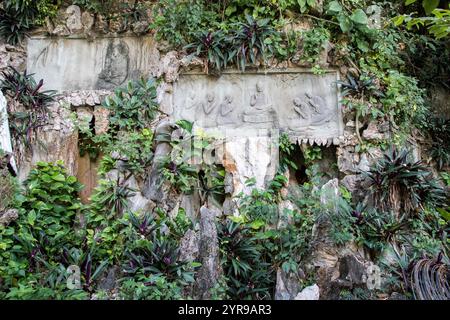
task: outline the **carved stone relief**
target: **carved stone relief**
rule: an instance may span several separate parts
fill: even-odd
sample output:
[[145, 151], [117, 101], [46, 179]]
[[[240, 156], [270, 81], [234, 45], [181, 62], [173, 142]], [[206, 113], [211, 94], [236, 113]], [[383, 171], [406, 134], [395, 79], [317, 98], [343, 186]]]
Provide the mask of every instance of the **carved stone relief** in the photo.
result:
[[335, 83], [337, 79], [337, 72], [330, 72], [321, 76], [315, 75], [300, 70], [284, 72], [276, 72], [263, 74], [257, 73], [226, 73], [218, 78], [212, 78], [205, 75], [190, 73], [183, 74], [175, 85], [172, 99], [173, 119], [184, 119], [194, 122], [199, 126], [208, 129], [230, 130], [237, 129], [276, 129], [289, 132], [292, 136], [310, 139], [315, 138], [331, 139], [339, 137], [342, 133], [343, 127], [338, 100], [338, 91]]
[[28, 46], [27, 68], [30, 73], [34, 73], [36, 79], [45, 79], [44, 85], [46, 89], [63, 91], [70, 90], [96, 90], [103, 89], [110, 90], [122, 85], [131, 79], [137, 79], [141, 76], [157, 76], [159, 72], [159, 54], [154, 41], [151, 37], [139, 37], [97, 38], [91, 41], [81, 38], [46, 38], [34, 37], [29, 39]]

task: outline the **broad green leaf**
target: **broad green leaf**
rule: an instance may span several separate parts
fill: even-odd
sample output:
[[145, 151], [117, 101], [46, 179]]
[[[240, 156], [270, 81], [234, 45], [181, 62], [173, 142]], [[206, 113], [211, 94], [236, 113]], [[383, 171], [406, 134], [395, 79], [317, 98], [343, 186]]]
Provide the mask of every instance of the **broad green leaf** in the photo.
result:
[[329, 3], [328, 11], [331, 13], [340, 13], [342, 11], [342, 7], [338, 1], [333, 1]]
[[29, 224], [33, 226], [36, 219], [36, 214], [34, 210], [32, 210], [28, 213], [27, 218], [27, 220]]
[[427, 15], [431, 14], [433, 10], [437, 8], [439, 4], [440, 0], [423, 0], [422, 3], [423, 8], [424, 8]]
[[343, 33], [349, 32], [352, 26], [352, 24], [350, 20], [345, 16], [344, 15], [340, 15], [338, 18], [339, 24], [341, 29]]
[[65, 178], [63, 174], [59, 173], [59, 174], [54, 175], [53, 174], [52, 179], [56, 181], [63, 182], [65, 181]]
[[353, 22], [358, 24], [362, 24], [364, 25], [368, 23], [368, 19], [366, 14], [362, 9], [358, 9], [354, 11], [350, 18]]
[[231, 5], [227, 7], [225, 11], [225, 15], [228, 16], [229, 16], [235, 12], [236, 12], [237, 8], [236, 10], [236, 6], [232, 5]]

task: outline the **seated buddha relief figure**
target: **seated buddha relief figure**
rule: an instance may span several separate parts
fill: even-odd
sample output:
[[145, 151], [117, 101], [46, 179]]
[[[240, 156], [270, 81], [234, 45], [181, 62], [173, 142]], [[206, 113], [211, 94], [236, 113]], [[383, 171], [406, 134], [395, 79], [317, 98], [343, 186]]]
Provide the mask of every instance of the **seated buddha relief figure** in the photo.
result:
[[259, 81], [256, 85], [256, 92], [250, 96], [250, 105], [248, 109], [243, 113], [243, 121], [253, 123], [268, 123], [272, 122], [276, 120], [276, 112], [268, 101], [268, 99], [264, 91], [262, 84]]

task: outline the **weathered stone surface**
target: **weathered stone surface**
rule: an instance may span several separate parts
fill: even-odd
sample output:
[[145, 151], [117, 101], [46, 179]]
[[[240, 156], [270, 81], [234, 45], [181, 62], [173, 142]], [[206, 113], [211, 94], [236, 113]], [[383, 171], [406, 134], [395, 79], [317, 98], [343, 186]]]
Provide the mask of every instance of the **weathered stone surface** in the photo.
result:
[[182, 194], [181, 199], [179, 207], [184, 209], [187, 216], [188, 217], [193, 220], [197, 220], [198, 216], [199, 216], [201, 203], [200, 202], [200, 198], [198, 192], [194, 192], [193, 194], [183, 195]]
[[169, 83], [175, 82], [178, 78], [179, 74], [179, 69], [181, 62], [178, 57], [178, 53], [175, 51], [170, 51], [163, 57], [160, 63], [161, 63], [161, 67], [159, 72], [160, 74], [164, 74], [165, 77], [165, 81]]
[[361, 181], [361, 179], [360, 175], [346, 175], [341, 181], [342, 184], [348, 191], [353, 192], [357, 190]]
[[382, 132], [380, 132], [380, 123], [379, 123], [375, 121], [371, 121], [368, 125], [367, 129], [364, 130], [361, 137], [367, 140], [379, 140], [387, 138], [386, 134]]
[[85, 11], [81, 16], [81, 22], [85, 33], [86, 32], [90, 31], [93, 28], [95, 20], [93, 15], [91, 14], [87, 11]]
[[112, 94], [112, 92], [107, 90], [75, 90], [73, 91], [68, 91], [63, 93], [64, 100], [71, 104], [71, 106], [77, 107], [82, 106], [95, 106], [99, 105], [103, 102], [106, 97]]
[[204, 206], [200, 210], [200, 262], [202, 265], [198, 271], [195, 286], [195, 290], [196, 296], [200, 299], [206, 299], [210, 298], [210, 289], [214, 287], [218, 280], [221, 272], [219, 254], [218, 238], [215, 220], [218, 213], [213, 210], [211, 210]]
[[277, 269], [276, 283], [275, 296], [275, 300], [293, 300], [296, 296], [300, 290], [300, 283], [297, 275], [290, 273], [286, 274], [282, 269]]
[[339, 280], [348, 282], [350, 287], [352, 287], [355, 285], [360, 285], [366, 283], [367, 276], [366, 275], [366, 267], [363, 260], [358, 256], [353, 254], [349, 254], [339, 259], [339, 270], [340, 276]]
[[134, 194], [132, 197], [128, 198], [130, 206], [130, 211], [135, 212], [143, 213], [144, 212], [151, 212], [151, 210], [155, 207], [155, 203], [149, 199], [143, 196], [139, 185], [135, 177], [131, 176], [126, 182], [125, 185], [131, 189], [134, 190]]
[[90, 41], [78, 38], [59, 38], [55, 39], [34, 37], [28, 40], [28, 51], [27, 68], [29, 73], [36, 73], [35, 77], [45, 79], [44, 88], [62, 91], [67, 90], [79, 90], [112, 89], [124, 84], [128, 79], [137, 79], [141, 76], [147, 76], [151, 74], [158, 74], [159, 66], [155, 64], [155, 54], [159, 57], [154, 40], [150, 37], [97, 38]]
[[4, 212], [0, 212], [0, 225], [3, 226], [8, 226], [11, 222], [15, 221], [18, 217], [18, 210], [16, 209], [10, 209]]
[[357, 167], [357, 170], [360, 172], [365, 172], [370, 170], [370, 163], [366, 154], [362, 154], [360, 157], [360, 161]]
[[295, 300], [319, 300], [320, 295], [319, 292], [319, 288], [317, 284], [314, 284], [314, 285], [304, 288], [295, 298]]
[[337, 75], [334, 71], [319, 77], [300, 69], [293, 69], [284, 72], [250, 73], [241, 74], [226, 72], [218, 78], [211, 78], [205, 75], [193, 73], [186, 73], [181, 75], [179, 80], [174, 84], [173, 107], [175, 120], [184, 119], [194, 122], [200, 127], [217, 129], [229, 135], [231, 130], [239, 128], [239, 134], [246, 129], [283, 129], [293, 136], [316, 140], [326, 145], [329, 139], [337, 138], [344, 132], [339, 105], [336, 85]]
[[49, 106], [51, 117], [48, 124], [39, 129], [36, 135], [39, 139], [39, 143], [33, 143], [31, 152], [27, 152], [24, 158], [20, 159], [16, 159], [18, 163], [19, 170], [18, 177], [20, 181], [24, 180], [35, 163], [39, 161], [50, 162], [55, 162], [59, 160], [63, 161], [69, 175], [77, 176], [79, 151], [78, 150], [78, 134], [71, 119], [71, 111], [68, 105], [63, 102], [55, 102]]
[[120, 273], [120, 268], [116, 266], [114, 266], [109, 269], [107, 274], [105, 277], [100, 280], [100, 282], [98, 286], [100, 290], [108, 290], [106, 291], [112, 290], [116, 287], [117, 279]]
[[[449, 91], [447, 87], [436, 85], [438, 86], [433, 86], [431, 94], [430, 93], [432, 107], [434, 112], [438, 115], [446, 119], [450, 119], [450, 95]], [[0, 60], [1, 62], [1, 57]]]
[[188, 230], [181, 240], [180, 247], [180, 255], [179, 260], [182, 261], [187, 261], [192, 262], [196, 260], [197, 260], [199, 253], [199, 249], [200, 241], [199, 234], [193, 230]]
[[80, 31], [84, 28], [83, 27], [81, 19], [81, 8], [75, 5], [70, 5], [66, 10], [66, 17], [67, 15], [66, 25], [68, 29], [71, 33], [75, 33]]
[[337, 154], [337, 163], [339, 170], [340, 171], [347, 174], [357, 173], [358, 171], [357, 167], [357, 163], [359, 163], [359, 154], [354, 152], [354, 148], [339, 148]]
[[106, 133], [109, 127], [109, 117], [110, 113], [108, 109], [106, 109], [103, 107], [95, 107], [94, 110], [93, 115], [95, 118], [95, 132], [98, 136], [98, 134]]
[[[13, 46], [8, 44], [4, 44], [0, 42], [0, 72], [10, 66], [20, 71], [25, 70], [26, 66], [26, 51], [22, 48], [17, 46]], [[0, 73], [0, 79], [2, 78]]]
[[84, 188], [79, 192], [79, 196], [82, 202], [86, 204], [89, 202], [90, 197], [97, 185], [98, 179], [97, 171], [99, 165], [100, 159], [94, 162], [90, 158], [88, 154], [78, 158], [77, 178], [80, 183], [84, 185]]
[[[275, 174], [278, 157], [277, 149], [273, 148], [273, 138], [261, 135], [261, 136], [238, 137], [233, 137], [227, 140], [224, 144], [223, 157], [221, 158], [226, 172], [232, 176], [229, 180], [227, 190], [233, 190], [233, 195], [238, 195], [241, 191], [250, 192], [254, 187], [259, 188], [263, 188], [267, 182], [271, 180]], [[255, 179], [255, 186], [246, 186], [246, 181], [251, 178]]]
[[[154, 160], [149, 172], [148, 172], [146, 180], [144, 184], [143, 193], [146, 197], [154, 201], [163, 201], [164, 195], [167, 191], [167, 186], [165, 186], [159, 171], [160, 164], [165, 158], [165, 157], [169, 156], [172, 149], [171, 145], [167, 142], [161, 141], [156, 144], [154, 154]], [[154, 133], [156, 138], [159, 136], [171, 136], [172, 131], [175, 129], [174, 123], [167, 119], [163, 119], [157, 126]]]
[[[0, 89], [0, 150], [10, 153], [14, 152], [13, 151], [12, 147], [11, 136], [9, 126], [7, 108], [7, 101]], [[14, 157], [11, 157], [9, 161], [14, 170], [17, 171], [16, 163]]]

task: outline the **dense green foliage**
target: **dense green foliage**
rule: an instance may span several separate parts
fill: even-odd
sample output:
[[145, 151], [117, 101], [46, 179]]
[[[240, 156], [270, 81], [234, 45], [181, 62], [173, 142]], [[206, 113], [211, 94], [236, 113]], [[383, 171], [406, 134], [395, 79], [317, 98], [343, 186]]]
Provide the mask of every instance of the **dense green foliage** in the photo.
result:
[[6, 42], [14, 45], [20, 43], [29, 30], [35, 27], [43, 24], [46, 17], [55, 17], [60, 1], [48, 0], [6, 0], [2, 2], [3, 8], [0, 8], [0, 36], [5, 38]]
[[[150, 3], [137, 1], [125, 3], [115, 1], [77, 0], [75, 4], [106, 18], [107, 22], [122, 18], [126, 28], [137, 21], [147, 21], [159, 40], [167, 42], [168, 47], [202, 59], [205, 73], [219, 73], [227, 68], [237, 67], [242, 72], [251, 67], [264, 68], [286, 61], [308, 66], [318, 75], [329, 65], [340, 66], [345, 77], [336, 83], [341, 87], [345, 116], [355, 120], [357, 143], [354, 152], [365, 152], [374, 147], [388, 151], [360, 176], [364, 182], [354, 194], [340, 186], [338, 195], [323, 190], [319, 164], [323, 158], [322, 147], [292, 144], [286, 134], [279, 140], [280, 164], [275, 176], [264, 189], [254, 188], [255, 179], [248, 180], [245, 191], [231, 199], [234, 203], [226, 207], [226, 215], [217, 221], [222, 277], [211, 293], [213, 297], [236, 299], [274, 299], [277, 272], [294, 276], [303, 288], [314, 280], [314, 271], [307, 270], [306, 261], [314, 245], [313, 226], [327, 228], [329, 239], [338, 249], [351, 244], [362, 247], [377, 264], [388, 250], [394, 250], [399, 260], [384, 270], [392, 276], [386, 285], [406, 294], [410, 294], [408, 265], [420, 257], [448, 257], [450, 223], [449, 204], [442, 184], [449, 185], [449, 122], [431, 113], [429, 88], [449, 87], [449, 65], [444, 63], [450, 56], [448, 41], [448, 8], [438, 8], [439, 1], [374, 1], [348, 0], [323, 1], [323, 7], [316, 0], [244, 1], [163, 0], [154, 4], [152, 23], [147, 15]], [[171, 194], [199, 195], [200, 203], [224, 208], [226, 172], [221, 165], [205, 162], [203, 156], [215, 148], [216, 139], [194, 129], [193, 122], [179, 121], [172, 126], [173, 133], [155, 136], [151, 128], [159, 115], [156, 80], [130, 82], [105, 100], [103, 107], [109, 111], [109, 126], [107, 132], [95, 133], [95, 125], [78, 118], [80, 156], [88, 154], [92, 160], [100, 159], [99, 183], [88, 204], [83, 206], [77, 196], [81, 186], [74, 177], [67, 175], [61, 163], [38, 163], [21, 190], [17, 190], [14, 179], [2, 178], [2, 191], [8, 194], [2, 209], [14, 207], [19, 210], [19, 219], [0, 229], [0, 298], [83, 299], [98, 297], [111, 298], [111, 293], [102, 290], [105, 278], [117, 267], [116, 299], [179, 299], [188, 297], [199, 263], [180, 261], [180, 242], [187, 231], [197, 228], [181, 207], [169, 213], [157, 207], [149, 212], [132, 212], [130, 200], [138, 192], [130, 186], [140, 182], [154, 162], [154, 145], [160, 141], [170, 144], [172, 155], [157, 160], [161, 181]], [[10, 113], [13, 136], [26, 138], [47, 120], [47, 104], [53, 100], [53, 92], [41, 92], [42, 80], [37, 84], [30, 75], [11, 70], [5, 73], [0, 89], [26, 109]], [[57, 1], [4, 1], [0, 16], [0, 34], [11, 43], [18, 43], [27, 31], [55, 13]], [[417, 135], [417, 130], [428, 140], [427, 150], [443, 181], [436, 179], [425, 161], [412, 161], [410, 152], [400, 149], [411, 135]], [[361, 138], [361, 131], [374, 121], [388, 124], [389, 138], [369, 142]], [[80, 266], [81, 286], [73, 289], [67, 287], [69, 265]], [[341, 290], [341, 298], [374, 298], [374, 294], [356, 288], [353, 292]], [[299, 20], [307, 26], [293, 27]], [[381, 16], [371, 15], [379, 9]]]

